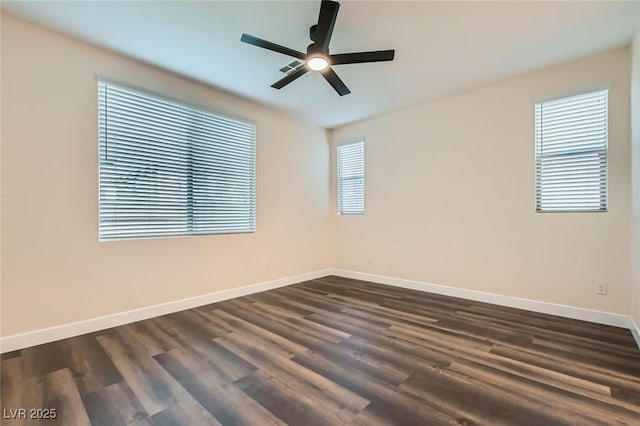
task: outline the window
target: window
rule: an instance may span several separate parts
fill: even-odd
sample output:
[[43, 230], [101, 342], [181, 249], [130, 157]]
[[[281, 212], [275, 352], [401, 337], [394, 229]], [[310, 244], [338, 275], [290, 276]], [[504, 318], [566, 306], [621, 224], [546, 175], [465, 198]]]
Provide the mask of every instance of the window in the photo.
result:
[[337, 151], [337, 172], [338, 214], [364, 214], [365, 178], [364, 153], [364, 141], [356, 142], [338, 146]]
[[535, 104], [536, 174], [536, 208], [538, 212], [566, 212], [607, 211], [607, 118], [608, 90], [593, 92]]
[[236, 119], [225, 117], [154, 94], [106, 81], [100, 80], [98, 84], [99, 138], [99, 238], [103, 240], [188, 235], [255, 232], [255, 125]]

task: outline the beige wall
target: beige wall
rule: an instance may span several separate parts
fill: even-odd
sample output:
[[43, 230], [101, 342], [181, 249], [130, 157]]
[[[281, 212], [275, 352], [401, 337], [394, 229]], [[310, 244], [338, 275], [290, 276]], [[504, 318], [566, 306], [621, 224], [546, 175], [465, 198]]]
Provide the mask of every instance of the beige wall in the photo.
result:
[[[463, 94], [334, 129], [331, 139], [334, 145], [364, 137], [366, 141], [366, 215], [334, 217], [334, 267], [569, 305], [629, 315], [629, 210], [629, 50], [621, 49], [530, 74]], [[563, 93], [607, 82], [611, 83], [609, 102], [609, 213], [535, 214], [534, 127], [534, 97]], [[609, 286], [609, 296], [596, 296], [595, 281], [606, 281]]]
[[[7, 16], [2, 16], [2, 336], [8, 335], [296, 274], [330, 267], [329, 196], [329, 153], [326, 131], [302, 123], [297, 119], [126, 58], [22, 22]], [[98, 243], [96, 73], [108, 77], [257, 121], [257, 232], [253, 234], [208, 236]], [[265, 261], [272, 262], [272, 271], [266, 271]]]
[[[330, 198], [327, 132], [268, 108], [3, 15], [2, 20], [1, 205], [1, 332], [4, 336], [324, 268], [335, 267], [626, 314], [630, 311], [630, 269], [635, 273], [635, 319], [640, 323], [640, 263], [630, 258], [629, 94], [629, 51], [625, 49], [591, 57], [441, 100], [338, 128], [331, 132], [333, 145], [365, 137], [367, 153], [367, 210], [365, 216], [336, 216], [334, 192]], [[258, 122], [257, 198], [257, 233], [99, 243], [97, 236], [97, 191], [96, 74], [143, 87]], [[533, 97], [575, 90], [610, 82], [609, 177], [609, 212], [604, 214], [535, 214], [534, 195]], [[640, 253], [640, 132], [634, 131], [634, 258]], [[634, 54], [634, 105], [640, 105], [639, 56]], [[607, 281], [609, 296], [595, 296], [595, 281]], [[270, 272], [264, 268], [267, 260], [274, 266]]]
[[632, 130], [631, 149], [632, 166], [631, 179], [632, 208], [631, 253], [631, 302], [632, 315], [639, 327], [640, 325], [640, 23], [636, 29], [636, 33], [632, 46], [631, 103]]

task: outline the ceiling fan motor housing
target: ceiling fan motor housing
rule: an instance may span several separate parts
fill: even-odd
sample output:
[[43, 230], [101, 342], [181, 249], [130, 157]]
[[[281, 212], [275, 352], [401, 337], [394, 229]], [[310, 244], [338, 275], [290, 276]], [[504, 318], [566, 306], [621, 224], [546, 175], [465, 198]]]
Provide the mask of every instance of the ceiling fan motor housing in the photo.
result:
[[318, 53], [324, 55], [322, 56], [329, 55], [329, 53], [328, 49], [325, 51], [322, 50], [317, 48], [315, 44], [316, 43], [312, 43], [308, 45], [306, 50], [307, 52], [307, 56], [310, 56], [311, 54]]
[[311, 26], [309, 30], [309, 36], [311, 40], [315, 42], [317, 28], [317, 24], [315, 24]]

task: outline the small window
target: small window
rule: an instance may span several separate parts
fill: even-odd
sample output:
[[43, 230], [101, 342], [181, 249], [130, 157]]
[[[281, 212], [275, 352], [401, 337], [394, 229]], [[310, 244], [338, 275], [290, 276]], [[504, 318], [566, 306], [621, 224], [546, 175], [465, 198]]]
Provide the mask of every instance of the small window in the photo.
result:
[[364, 214], [365, 182], [364, 141], [341, 145], [337, 147], [337, 176], [338, 214]]
[[255, 232], [255, 125], [243, 121], [222, 116], [154, 94], [113, 83], [100, 80], [98, 84], [99, 139], [99, 238], [105, 240], [207, 234]]
[[594, 212], [607, 210], [607, 146], [608, 90], [599, 91], [538, 103], [535, 106], [536, 178], [536, 211], [541, 212]]

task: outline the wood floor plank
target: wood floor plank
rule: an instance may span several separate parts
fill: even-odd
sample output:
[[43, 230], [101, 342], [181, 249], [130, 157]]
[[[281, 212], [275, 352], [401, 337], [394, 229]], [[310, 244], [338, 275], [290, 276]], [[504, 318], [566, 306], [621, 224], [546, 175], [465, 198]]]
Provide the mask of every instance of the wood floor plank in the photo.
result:
[[135, 336], [136, 340], [146, 353], [152, 356], [175, 348], [179, 346], [172, 337], [178, 334], [178, 332], [168, 327], [164, 321], [165, 317], [161, 317], [130, 324], [128, 328]]
[[457, 422], [461, 419], [470, 420], [475, 424], [489, 424], [493, 425], [506, 424], [514, 424], [535, 426], [552, 424], [557, 421], [559, 412], [548, 415], [548, 411], [537, 410], [529, 404], [514, 399], [507, 393], [487, 393], [485, 389], [479, 389], [472, 384], [453, 380], [448, 376], [434, 370], [414, 375], [401, 385], [400, 389], [437, 403], [439, 407], [446, 407], [447, 412], [454, 413]]
[[375, 407], [372, 403], [371, 405], [363, 410], [353, 417], [349, 423], [349, 425], [354, 426], [387, 426], [394, 423], [390, 422], [386, 416], [379, 416], [375, 414], [371, 407]]
[[[556, 387], [592, 397], [598, 399], [610, 395], [610, 388], [594, 381], [587, 380], [567, 374], [525, 363], [514, 359], [498, 356], [489, 352], [473, 350], [465, 347], [464, 345], [450, 345], [441, 347], [435, 350], [447, 353], [453, 358], [469, 360], [486, 365], [491, 365], [503, 371], [527, 377], [532, 377], [539, 381]], [[432, 347], [432, 343], [422, 347], [423, 343], [420, 340], [420, 336], [404, 334], [399, 334], [405, 339], [420, 347], [421, 350], [429, 351]]]
[[640, 394], [640, 370], [636, 368], [623, 369], [616, 363], [609, 363], [603, 364], [601, 358], [586, 358], [578, 355], [538, 350], [535, 346], [517, 347], [497, 344], [491, 349], [491, 353], [530, 364], [550, 370], [568, 374], [609, 387], [614, 386], [625, 387]]
[[479, 302], [345, 278], [330, 276], [318, 279], [13, 352], [0, 357], [0, 408], [56, 408], [59, 418], [47, 421], [1, 419], [4, 426], [71, 424], [76, 425], [300, 425], [543, 425], [640, 425], [640, 352], [629, 330]]
[[[486, 383], [502, 386], [512, 393], [519, 395], [522, 400], [535, 401], [542, 412], [547, 405], [554, 406], [557, 412], [568, 413], [582, 420], [573, 422], [570, 424], [585, 425], [618, 424], [625, 425], [633, 425], [640, 422], [640, 416], [623, 408], [608, 405], [596, 399], [592, 399], [579, 394], [544, 383], [531, 378], [525, 377], [488, 366], [467, 361], [456, 361], [449, 366], [447, 370], [462, 374], [468, 377], [473, 377]], [[565, 424], [559, 416], [553, 424]]]
[[350, 391], [324, 376], [306, 368], [297, 363], [293, 362], [287, 357], [274, 356], [267, 346], [256, 346], [254, 341], [238, 332], [234, 332], [222, 338], [215, 339], [221, 344], [249, 361], [271, 375], [281, 377], [292, 387], [302, 393], [312, 390], [319, 392], [317, 396], [319, 402], [326, 402], [334, 408], [345, 407], [355, 412], [367, 406], [369, 401], [361, 396]]
[[233, 330], [224, 323], [196, 310], [188, 310], [165, 316], [164, 319], [171, 323], [177, 328], [183, 330], [188, 330], [192, 336], [201, 339], [212, 339], [227, 334]]
[[394, 386], [354, 369], [342, 365], [311, 351], [296, 356], [292, 360], [303, 366], [334, 381], [352, 391], [369, 399], [372, 405], [384, 407], [386, 419], [392, 413], [400, 422], [408, 424], [451, 424], [452, 418], [445, 412], [440, 410], [441, 407], [435, 407], [428, 401], [413, 397]]
[[82, 398], [91, 422], [92, 426], [152, 426], [153, 424], [147, 413], [140, 403], [135, 395], [125, 382], [120, 382], [85, 395]]
[[137, 342], [134, 335], [127, 327], [123, 327], [113, 334], [97, 337], [98, 341], [149, 415], [155, 414], [180, 401], [190, 398], [188, 394], [165, 370], [161, 368], [151, 356], [145, 353], [143, 349]]
[[123, 378], [113, 364], [96, 339], [96, 335], [84, 335], [64, 340], [62, 344], [66, 352], [68, 365], [73, 374], [74, 379], [81, 394], [89, 393], [115, 383], [121, 382]]
[[276, 307], [258, 302], [253, 304], [253, 310], [264, 317], [268, 317], [272, 320], [285, 325], [293, 329], [310, 335], [316, 338], [336, 343], [338, 343], [342, 340], [351, 336], [347, 333], [306, 320], [306, 318], [300, 318], [288, 316], [283, 317], [279, 316], [275, 316], [275, 311], [279, 309]]
[[84, 426], [91, 425], [78, 389], [70, 369], [65, 368], [48, 374], [45, 378], [45, 389], [46, 399], [43, 404], [45, 407], [49, 406], [56, 409], [56, 416], [55, 421], [43, 419], [43, 424], [50, 424], [71, 425]]
[[[547, 415], [552, 419], [549, 424], [569, 424], [574, 425], [597, 424], [598, 416], [590, 417], [584, 414], [582, 410], [568, 409], [575, 400], [576, 396], [561, 390], [550, 392], [551, 388], [537, 382], [529, 380], [522, 383], [519, 377], [470, 362], [462, 364], [455, 362], [446, 368], [439, 369], [438, 373], [460, 383], [457, 387], [464, 397], [475, 392], [479, 392], [488, 398], [491, 406], [501, 407], [500, 401], [506, 400], [527, 409]], [[421, 394], [426, 390], [421, 386], [412, 387], [408, 383], [402, 387], [410, 392]], [[509, 423], [502, 417], [493, 419], [497, 423]], [[546, 397], [541, 398], [537, 397], [541, 392], [547, 390]], [[472, 392], [462, 391], [468, 386], [472, 388]], [[465, 371], [473, 371], [473, 374], [465, 374]], [[453, 400], [457, 404], [457, 398]], [[465, 409], [463, 405], [460, 409]]]
[[84, 405], [71, 372], [67, 367], [47, 374], [42, 377], [25, 379], [22, 384], [23, 390], [23, 397], [20, 406], [27, 410], [27, 419], [23, 424], [30, 425], [77, 425], [81, 426], [90, 424]]
[[25, 379], [42, 377], [49, 373], [69, 366], [68, 359], [63, 340], [23, 349], [21, 352], [21, 357], [23, 361]]
[[372, 357], [388, 363], [403, 371], [414, 372], [422, 371], [424, 369], [438, 369], [446, 366], [451, 363], [451, 358], [445, 354], [434, 350], [428, 351], [423, 350], [408, 342], [398, 339], [388, 340], [383, 336], [379, 336], [378, 339], [367, 339], [357, 336], [351, 337], [340, 344]]
[[188, 399], [172, 406], [152, 416], [152, 419], [155, 426], [190, 426], [194, 425], [201, 426], [222, 426], [218, 421], [194, 399]]
[[158, 323], [165, 329], [172, 329], [172, 338], [175, 343], [174, 349], [179, 348], [188, 350], [191, 354], [208, 363], [211, 370], [215, 374], [225, 383], [235, 381], [254, 371], [256, 367], [229, 351], [212, 340], [214, 336], [207, 334], [203, 335], [197, 331], [194, 333], [192, 329], [186, 324], [173, 322], [175, 318], [168, 318], [164, 317], [158, 319]]
[[249, 425], [253, 424], [270, 425], [284, 425], [284, 423], [255, 401], [231, 384], [221, 383], [216, 375], [212, 374], [207, 364], [190, 355], [186, 350], [176, 349], [154, 356], [158, 361], [189, 393], [201, 405], [219, 422], [226, 425]]
[[621, 362], [625, 364], [634, 366], [640, 364], [640, 353], [634, 352], [633, 349], [624, 348], [624, 350], [607, 348], [600, 346], [586, 344], [582, 342], [568, 341], [559, 337], [534, 335], [532, 344], [552, 348], [566, 352], [577, 354], [582, 354], [593, 355], [597, 357], [602, 357], [614, 362]]
[[23, 367], [22, 360], [18, 352], [18, 356], [14, 356], [3, 359], [0, 368], [0, 407], [3, 418], [3, 424], [14, 426], [18, 426], [26, 423], [20, 419], [13, 418], [16, 414], [18, 409], [25, 408], [24, 402]]
[[[226, 312], [238, 318], [242, 318], [245, 322], [250, 323], [263, 329], [271, 335], [277, 336], [275, 339], [280, 342], [284, 342], [286, 347], [288, 342], [295, 345], [289, 349], [289, 353], [298, 353], [303, 352], [311, 348], [342, 340], [342, 338], [337, 338], [338, 334], [334, 333], [324, 332], [329, 328], [305, 319], [284, 321], [270, 316], [268, 312], [261, 310], [258, 304], [252, 304], [249, 306], [238, 308], [233, 306], [226, 308]], [[340, 336], [349, 335], [340, 332]]]
[[[571, 338], [571, 335], [566, 336], [558, 332], [550, 332], [544, 327], [527, 325], [501, 319], [491, 318], [485, 316], [458, 311], [455, 315], [478, 324], [482, 324], [487, 327], [491, 327], [503, 330], [512, 330], [524, 334], [533, 336], [533, 342], [542, 340], [545, 341], [553, 340], [565, 342], [567, 338]], [[591, 350], [593, 352], [600, 354], [607, 351], [601, 346], [591, 346], [587, 343], [579, 346], [581, 351], [575, 353], [578, 354]], [[625, 352], [629, 349], [625, 346], [616, 345], [613, 351], [615, 360], [623, 360], [621, 352]], [[628, 365], [637, 366], [640, 359], [633, 351], [628, 354], [631, 359]], [[570, 346], [576, 348], [577, 342], [573, 342]]]
[[233, 314], [243, 310], [242, 305], [239, 310], [237, 306], [231, 305], [228, 311], [222, 310], [218, 310], [212, 311], [211, 315], [217, 316], [226, 322], [236, 330], [240, 330], [252, 334], [255, 338], [269, 341], [273, 343], [272, 348], [279, 352], [293, 354], [303, 352], [309, 349], [267, 329], [266, 329]]
[[319, 399], [314, 392], [302, 392], [297, 388], [293, 388], [286, 383], [263, 371], [259, 370], [244, 378], [235, 385], [287, 424], [296, 424], [303, 418], [306, 425], [327, 425], [346, 424], [352, 420], [354, 413], [345, 409], [338, 409], [334, 406], [329, 406]]

